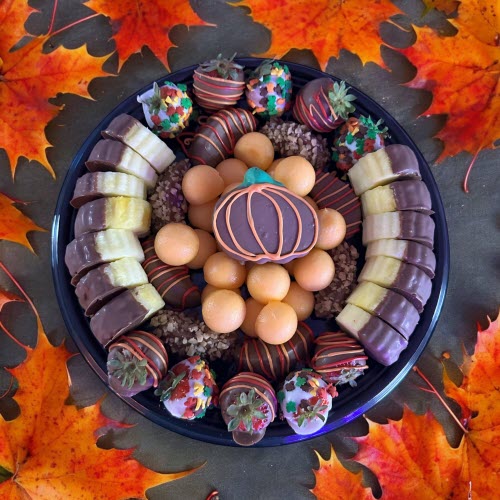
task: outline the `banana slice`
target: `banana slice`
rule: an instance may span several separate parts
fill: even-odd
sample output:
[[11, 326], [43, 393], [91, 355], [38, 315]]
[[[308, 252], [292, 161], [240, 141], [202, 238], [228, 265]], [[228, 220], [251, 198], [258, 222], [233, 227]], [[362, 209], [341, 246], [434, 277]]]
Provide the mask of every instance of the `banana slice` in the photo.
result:
[[148, 202], [142, 199], [126, 197], [111, 197], [94, 200], [82, 206], [78, 211], [75, 221], [74, 229], [76, 238], [85, 233], [100, 231], [108, 229], [126, 229], [130, 230], [140, 238], [148, 234], [150, 230], [152, 208]]
[[85, 174], [77, 180], [72, 199], [70, 203], [74, 208], [79, 208], [83, 205], [93, 200], [100, 198], [114, 196], [126, 196], [135, 198], [146, 199], [147, 193], [147, 189], [145, 183], [141, 180], [131, 175], [117, 172], [95, 172]]
[[393, 144], [362, 157], [348, 172], [348, 176], [355, 192], [358, 196], [362, 194], [366, 191], [375, 187], [387, 184], [396, 180], [409, 179], [421, 179], [418, 161], [413, 151], [408, 146], [399, 144]]
[[158, 175], [151, 165], [141, 156], [132, 149], [121, 142], [108, 139], [102, 139], [96, 144], [90, 154], [88, 159], [85, 163], [89, 171], [93, 172], [100, 171], [111, 171], [127, 173], [141, 179], [145, 183], [148, 188], [153, 188], [156, 184], [158, 179]]

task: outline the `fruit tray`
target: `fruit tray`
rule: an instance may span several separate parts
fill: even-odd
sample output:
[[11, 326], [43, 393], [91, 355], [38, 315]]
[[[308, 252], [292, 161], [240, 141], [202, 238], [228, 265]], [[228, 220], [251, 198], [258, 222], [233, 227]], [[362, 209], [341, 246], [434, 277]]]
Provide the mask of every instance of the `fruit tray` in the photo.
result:
[[[410, 147], [417, 158], [421, 176], [430, 194], [435, 232], [433, 249], [436, 259], [435, 275], [432, 281], [432, 290], [407, 347], [393, 364], [385, 366], [372, 359], [367, 360], [369, 367], [366, 374], [356, 379], [356, 387], [344, 383], [338, 390], [339, 395], [333, 399], [332, 407], [325, 425], [316, 433], [308, 435], [296, 434], [286, 422], [277, 418], [270, 424], [264, 438], [254, 446], [273, 446], [289, 444], [314, 437], [334, 430], [363, 414], [385, 397], [399, 384], [418, 359], [429, 340], [438, 320], [446, 292], [449, 270], [449, 244], [444, 209], [436, 183], [424, 158], [412, 140], [395, 119], [373, 100], [352, 86], [349, 92], [356, 96], [356, 115], [370, 115], [374, 121], [382, 119], [387, 127], [389, 135], [385, 145], [400, 144]], [[70, 205], [77, 180], [88, 171], [85, 163], [94, 147], [101, 138], [101, 134], [117, 116], [126, 113], [145, 123], [142, 105], [137, 100], [137, 96], [152, 90], [152, 83], [119, 104], [92, 132], [76, 154], [64, 180], [56, 206], [52, 232], [52, 268], [56, 294], [64, 321], [72, 338], [86, 360], [102, 381], [108, 385], [107, 362], [107, 352], [90, 330], [89, 322], [80, 305], [65, 262], [66, 247], [75, 237], [74, 229], [77, 210]], [[131, 397], [119, 396], [129, 405], [148, 419], [170, 430], [185, 436], [212, 443], [231, 446], [236, 446], [218, 409], [209, 409], [203, 418], [192, 420], [174, 418], [165, 408], [152, 388]], [[293, 81], [293, 97], [306, 83], [319, 78], [336, 78], [311, 68], [287, 62]], [[185, 84], [189, 90], [193, 88], [193, 77], [196, 65], [178, 71], [158, 80], [158, 86], [167, 80], [176, 84]], [[312, 315], [306, 322], [316, 335], [322, 332], [340, 330], [333, 320], [321, 320]], [[214, 366], [221, 388], [229, 373], [234, 374], [235, 368], [234, 363], [217, 361]], [[361, 234], [357, 234], [348, 241], [359, 249], [358, 273], [363, 266], [365, 251], [361, 243]], [[177, 160], [185, 158], [185, 150], [177, 139], [166, 139], [166, 143], [175, 153]], [[248, 69], [256, 69], [264, 60], [256, 58], [238, 58], [237, 62]], [[249, 108], [243, 98], [237, 103], [237, 107]], [[192, 279], [199, 284], [200, 278], [195, 274]], [[286, 119], [293, 119], [289, 111]]]

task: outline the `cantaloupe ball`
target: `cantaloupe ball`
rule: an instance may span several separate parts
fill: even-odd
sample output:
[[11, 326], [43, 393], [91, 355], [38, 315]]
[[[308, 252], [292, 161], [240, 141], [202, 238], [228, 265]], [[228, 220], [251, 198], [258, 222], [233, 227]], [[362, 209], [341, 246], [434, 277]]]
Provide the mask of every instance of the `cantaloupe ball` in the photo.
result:
[[231, 191], [237, 187], [242, 183], [240, 182], [235, 182], [226, 186], [223, 191], [221, 196], [223, 196]]
[[206, 261], [203, 267], [204, 277], [207, 283], [219, 288], [226, 289], [233, 289], [238, 288], [244, 284], [247, 274], [247, 272], [244, 264], [230, 257], [225, 252], [217, 252], [210, 256]]
[[333, 209], [325, 208], [317, 211], [318, 223], [318, 239], [315, 247], [325, 250], [329, 250], [337, 247], [345, 238], [347, 228], [345, 220], [341, 213]]
[[246, 313], [245, 318], [240, 328], [245, 334], [251, 337], [257, 337], [255, 329], [255, 325], [257, 317], [265, 305], [260, 303], [250, 296], [245, 302], [246, 308]]
[[312, 292], [321, 290], [325, 288], [332, 282], [335, 272], [335, 266], [333, 261], [329, 254], [321, 249], [314, 248], [305, 256], [294, 260], [294, 268], [293, 268], [295, 280], [304, 289]]
[[286, 269], [290, 276], [292, 276], [294, 275], [293, 270], [294, 264], [294, 260], [293, 260], [281, 265]]
[[283, 299], [288, 292], [290, 285], [290, 277], [285, 268], [278, 264], [269, 262], [264, 264], [256, 265], [249, 270], [247, 278], [247, 287], [251, 296], [259, 302], [265, 304], [271, 301], [279, 301]]
[[213, 216], [215, 205], [219, 199], [216, 199], [200, 205], [196, 205], [190, 204], [188, 210], [188, 217], [190, 224], [196, 228], [202, 229], [209, 232], [213, 232]]
[[189, 168], [182, 179], [182, 190], [186, 199], [190, 204], [197, 205], [201, 205], [217, 198], [222, 192], [224, 188], [224, 181], [215, 168], [207, 165], [199, 165]]
[[309, 196], [305, 196], [304, 199], [310, 206], [312, 206], [315, 211], [318, 211], [319, 209], [319, 208], [315, 201]]
[[248, 169], [247, 165], [242, 161], [236, 158], [230, 158], [225, 160], [224, 160], [216, 166], [216, 169], [224, 181], [225, 187], [229, 185], [234, 183], [241, 184], [243, 180], [245, 174]]
[[311, 291], [305, 290], [296, 282], [292, 282], [288, 293], [283, 300], [283, 302], [291, 306], [295, 311], [299, 321], [303, 321], [311, 315], [314, 309], [315, 300], [314, 295]]
[[269, 344], [277, 345], [288, 341], [296, 332], [298, 323], [297, 316], [293, 308], [289, 305], [285, 303], [276, 301], [272, 301], [263, 307], [256, 320], [255, 325], [255, 331], [260, 339]]
[[181, 223], [169, 223], [162, 227], [155, 236], [154, 245], [155, 251], [159, 259], [165, 263], [173, 266], [177, 266], [186, 264], [195, 258], [199, 250], [200, 240], [193, 228]]
[[207, 326], [212, 330], [219, 333], [229, 333], [239, 328], [244, 320], [246, 311], [245, 302], [242, 297], [232, 290], [218, 290], [209, 294], [204, 301], [202, 305], [202, 317]]
[[[203, 303], [206, 298], [213, 292], [221, 289], [209, 284], [207, 284], [203, 289], [201, 293], [201, 303]], [[241, 290], [238, 288], [230, 290], [241, 296]]]
[[274, 179], [283, 184], [294, 193], [302, 197], [307, 195], [312, 189], [315, 183], [316, 177], [314, 168], [310, 162], [301, 156], [289, 156], [291, 157], [284, 158], [277, 166], [274, 173]]
[[279, 158], [274, 160], [266, 171], [270, 176], [274, 178], [274, 174], [277, 166], [284, 158]]
[[249, 132], [251, 133], [244, 134], [237, 142], [234, 149], [234, 156], [245, 163], [249, 167], [257, 167], [266, 171], [274, 160], [274, 148], [269, 138], [264, 134], [257, 132]]
[[214, 237], [209, 233], [201, 229], [194, 229], [195, 233], [198, 235], [199, 241], [199, 249], [197, 255], [186, 265], [191, 269], [201, 269], [204, 265], [207, 259], [212, 255], [217, 252], [216, 242]]

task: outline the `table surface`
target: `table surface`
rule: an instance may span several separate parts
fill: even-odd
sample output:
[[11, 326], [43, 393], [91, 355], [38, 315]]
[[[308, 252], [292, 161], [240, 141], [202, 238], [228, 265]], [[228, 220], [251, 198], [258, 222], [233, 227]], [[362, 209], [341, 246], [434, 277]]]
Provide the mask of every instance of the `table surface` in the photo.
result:
[[[469, 194], [462, 192], [462, 180], [472, 157], [464, 153], [434, 165], [443, 145], [433, 137], [445, 122], [445, 116], [419, 117], [429, 105], [431, 96], [428, 92], [410, 89], [402, 85], [414, 76], [413, 66], [386, 46], [382, 51], [388, 70], [371, 63], [363, 66], [357, 57], [343, 50], [338, 59], [331, 58], [326, 71], [357, 87], [383, 105], [400, 123], [415, 141], [432, 168], [445, 207], [451, 247], [451, 269], [448, 291], [437, 329], [417, 365], [438, 388], [442, 388], [441, 354], [446, 350], [459, 365], [462, 358], [462, 346], [471, 353], [475, 342], [476, 323], [496, 314], [499, 301], [499, 171], [500, 157], [498, 151], [486, 150], [479, 155], [469, 182]], [[367, 422], [362, 418], [324, 436], [285, 447], [250, 449], [224, 447], [191, 440], [159, 427], [137, 414], [107, 390], [79, 354], [69, 361], [73, 399], [80, 405], [92, 404], [107, 394], [102, 410], [109, 416], [136, 426], [108, 437], [109, 443], [120, 447], [137, 447], [133, 455], [145, 465], [161, 472], [173, 472], [205, 464], [203, 468], [186, 478], [163, 485], [149, 492], [149, 498], [203, 499], [215, 488], [223, 498], [262, 499], [299, 499], [314, 498], [308, 490], [314, 486], [313, 469], [319, 465], [313, 449], [328, 457], [331, 443], [341, 458], [351, 457], [356, 449], [349, 437], [367, 433]], [[92, 101], [69, 94], [58, 95], [52, 102], [65, 107], [45, 130], [52, 147], [46, 152], [56, 174], [55, 181], [40, 165], [21, 160], [13, 181], [5, 151], [0, 150], [0, 190], [11, 197], [32, 202], [21, 210], [40, 226], [50, 229], [57, 196], [72, 158], [84, 140], [104, 116], [126, 97], [166, 73], [165, 67], [144, 47], [142, 54], [135, 54], [124, 64], [118, 76], [94, 80], [90, 85]], [[220, 1], [192, 2], [198, 13], [218, 25], [220, 29], [175, 30], [175, 47], [169, 51], [168, 60], [172, 71], [212, 57], [222, 51], [227, 55], [237, 52], [242, 56], [262, 52], [269, 45], [269, 31], [250, 20], [243, 9], [231, 7]], [[65, 339], [70, 349], [75, 349], [67, 334], [53, 290], [50, 263], [50, 232], [33, 232], [29, 238], [37, 255], [17, 244], [0, 241], [0, 259], [25, 288], [39, 310], [45, 329], [52, 343], [59, 344]], [[420, 414], [430, 408], [442, 423], [451, 442], [456, 443], [459, 436], [454, 422], [435, 398], [419, 389], [420, 379], [411, 372], [392, 393], [368, 413], [367, 417], [380, 422], [401, 417], [404, 404]], [[108, 22], [102, 16], [91, 25], [80, 25], [77, 35], [69, 30], [54, 37], [54, 45], [78, 46], [78, 40], [87, 40], [89, 51], [96, 55], [110, 54], [113, 49]], [[32, 342], [33, 323], [24, 304], [11, 304], [6, 322], [25, 341]], [[22, 352], [0, 335], [0, 364], [4, 366], [20, 360]], [[423, 24], [420, 4], [414, 0], [399, 5], [406, 13], [406, 23]], [[283, 59], [317, 67], [318, 63], [309, 50], [291, 50]], [[28, 26], [34, 34], [40, 26], [47, 26], [48, 12], [44, 12]], [[61, 7], [57, 22], [63, 27], [71, 17], [69, 7]], [[445, 24], [441, 15], [432, 12], [426, 21], [436, 28]], [[389, 30], [385, 37], [395, 40], [406, 35]], [[0, 288], [9, 288], [7, 280], [1, 276]], [[116, 69], [116, 57], [105, 64]]]

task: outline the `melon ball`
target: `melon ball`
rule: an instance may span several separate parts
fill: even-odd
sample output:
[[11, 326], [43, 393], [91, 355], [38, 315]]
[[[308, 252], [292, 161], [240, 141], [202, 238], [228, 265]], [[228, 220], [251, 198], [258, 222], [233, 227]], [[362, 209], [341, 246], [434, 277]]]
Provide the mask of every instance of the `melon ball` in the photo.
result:
[[190, 204], [188, 210], [188, 217], [190, 224], [196, 228], [202, 229], [209, 232], [213, 232], [213, 217], [214, 209], [218, 199], [216, 199], [200, 205], [196, 205]]
[[203, 267], [204, 277], [207, 283], [219, 288], [228, 289], [233, 289], [238, 288], [244, 284], [247, 274], [247, 272], [244, 264], [230, 257], [225, 252], [218, 252], [208, 257]]
[[[206, 298], [213, 292], [221, 289], [209, 284], [207, 284], [203, 289], [201, 293], [201, 303], [203, 303]], [[241, 296], [241, 291], [238, 287], [237, 289], [234, 289], [230, 290]]]
[[240, 182], [234, 182], [236, 183], [232, 183], [226, 186], [222, 194], [222, 196], [228, 193], [237, 187], [242, 183]]
[[230, 158], [223, 161], [216, 166], [216, 169], [223, 180], [226, 187], [234, 183], [241, 184], [243, 180], [245, 174], [248, 169], [247, 165], [242, 161], [236, 158]]
[[303, 321], [311, 315], [314, 309], [315, 300], [314, 295], [311, 291], [305, 290], [296, 282], [292, 282], [288, 293], [283, 300], [283, 302], [291, 306], [297, 314], [297, 318], [299, 321]]
[[194, 229], [195, 233], [198, 235], [199, 241], [199, 249], [196, 255], [187, 265], [190, 269], [201, 269], [204, 265], [207, 259], [212, 255], [217, 252], [216, 242], [214, 237], [209, 233], [201, 229]]
[[318, 212], [319, 208], [316, 202], [309, 196], [305, 196], [304, 199], [316, 212], [317, 210]]
[[264, 306], [262, 310], [257, 317], [255, 324], [255, 331], [260, 339], [270, 344], [282, 344], [288, 341], [296, 332], [298, 323], [297, 316], [293, 308], [284, 302], [273, 301]]
[[177, 266], [186, 264], [195, 258], [199, 250], [200, 243], [199, 238], [194, 229], [182, 223], [168, 223], [160, 229], [155, 237], [154, 244], [155, 251], [159, 259], [165, 263], [173, 266]]
[[202, 317], [207, 326], [212, 330], [218, 333], [229, 333], [239, 328], [244, 320], [246, 309], [245, 302], [239, 294], [231, 290], [216, 290], [209, 294], [205, 299], [202, 305]]
[[306, 256], [296, 259], [294, 265], [294, 276], [298, 284], [304, 289], [312, 292], [321, 290], [325, 288], [332, 282], [335, 272], [335, 266], [333, 261], [329, 254], [322, 249], [313, 248]]
[[294, 275], [293, 270], [294, 264], [294, 260], [292, 260], [284, 264], [282, 264], [285, 269], [286, 269], [290, 276], [292, 276]]
[[258, 132], [249, 132], [251, 133], [244, 134], [237, 142], [234, 149], [234, 156], [245, 163], [249, 167], [257, 167], [266, 171], [273, 161], [274, 157], [274, 150], [271, 140], [265, 135]]
[[307, 195], [311, 191], [314, 186], [316, 177], [314, 168], [310, 162], [301, 156], [291, 156], [282, 160], [276, 167], [274, 175], [274, 179], [283, 184], [294, 193], [302, 197]]
[[197, 205], [201, 205], [213, 200], [222, 193], [224, 186], [224, 181], [215, 168], [207, 165], [197, 165], [189, 169], [185, 174], [182, 181], [182, 190], [186, 199], [190, 204]]
[[264, 306], [264, 304], [262, 304], [250, 296], [245, 302], [246, 308], [246, 313], [245, 318], [240, 328], [245, 334], [251, 337], [257, 337], [257, 334], [255, 330], [255, 325], [257, 317], [260, 313]]
[[275, 160], [274, 160], [266, 171], [270, 176], [274, 178], [275, 171], [277, 166], [284, 158], [279, 158]]
[[271, 301], [279, 301], [283, 299], [288, 292], [290, 285], [290, 277], [285, 268], [278, 264], [268, 262], [268, 263], [256, 265], [249, 270], [247, 280], [247, 288], [251, 296], [259, 302], [265, 304]]
[[333, 209], [325, 208], [317, 211], [318, 223], [319, 228], [318, 233], [318, 239], [315, 247], [325, 250], [329, 250], [338, 246], [345, 238], [347, 228], [345, 220], [341, 213]]

